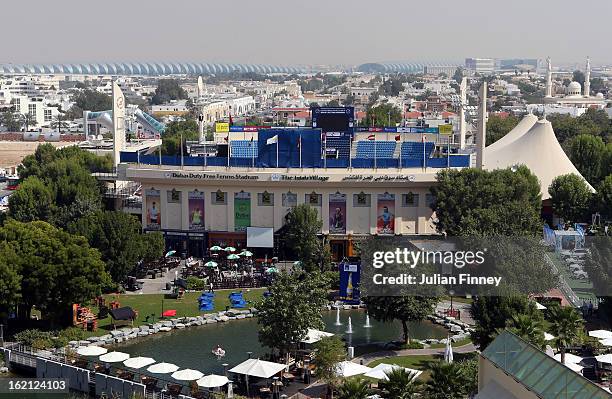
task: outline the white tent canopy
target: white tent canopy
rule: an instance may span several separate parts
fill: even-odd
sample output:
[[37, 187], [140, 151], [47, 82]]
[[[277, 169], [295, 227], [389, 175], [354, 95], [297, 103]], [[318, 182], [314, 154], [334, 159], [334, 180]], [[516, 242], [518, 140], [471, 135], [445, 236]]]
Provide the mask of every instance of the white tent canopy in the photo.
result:
[[[565, 357], [565, 364], [569, 363], [573, 363], [575, 364], [580, 363], [583, 359], [583, 358], [566, 352]], [[554, 359], [560, 362], [561, 360], [561, 354], [559, 353], [554, 356]]]
[[413, 375], [413, 379], [417, 378], [422, 372], [418, 370], [407, 368], [402, 367], [397, 365], [382, 363], [380, 363], [368, 372], [364, 374], [364, 376], [381, 380], [388, 380], [387, 374], [397, 369], [404, 369], [409, 373]]
[[204, 374], [197, 370], [189, 369], [182, 369], [184, 370], [176, 371], [170, 375], [172, 376], [171, 377], [177, 380], [184, 381], [194, 381], [199, 379], [203, 377]]
[[544, 340], [546, 341], [550, 341], [555, 339], [556, 337], [553, 335], [546, 332], [544, 332]]
[[156, 362], [155, 361], [154, 359], [149, 357], [135, 357], [126, 360], [122, 363], [127, 367], [137, 369], [148, 366]]
[[110, 352], [99, 357], [99, 360], [103, 362], [110, 363], [122, 362], [130, 358], [130, 355], [126, 353], [120, 352], [114, 351], [116, 352]]
[[77, 354], [81, 355], [82, 356], [99, 356], [104, 354], [108, 352], [109, 351], [105, 348], [99, 346], [93, 345], [89, 345], [91, 346], [81, 346], [77, 348]]
[[530, 129], [531, 129], [538, 120], [537, 116], [529, 113], [509, 132], [501, 138], [495, 142], [485, 148], [485, 162], [487, 157], [492, 156], [498, 151], [504, 147], [510, 144], [520, 138]]
[[156, 374], [165, 374], [174, 372], [180, 368], [174, 364], [163, 362], [165, 363], [159, 363], [148, 367], [147, 370], [148, 372]]
[[344, 361], [336, 364], [336, 374], [341, 377], [349, 377], [366, 373], [372, 370], [372, 368], [365, 366], [349, 361]]
[[[536, 122], [532, 128], [518, 139], [504, 146], [503, 150], [494, 152], [489, 156], [485, 158], [485, 166], [486, 170], [503, 169], [520, 165], [525, 165], [538, 177], [540, 184], [540, 189], [542, 200], [549, 199], [548, 189], [554, 178], [567, 174], [574, 174], [582, 178], [582, 176], [569, 159], [563, 150], [556, 137], [550, 122], [546, 120], [541, 120]], [[593, 188], [585, 181], [590, 190], [594, 192]]]
[[592, 331], [589, 331], [588, 335], [591, 337], [597, 338], [600, 339], [605, 339], [612, 338], [612, 331], [604, 330], [596, 330]]
[[603, 363], [612, 364], [612, 354], [603, 354], [605, 355], [600, 355], [595, 357], [595, 358], [598, 362]]
[[321, 340], [322, 338], [327, 337], [333, 336], [335, 334], [313, 329], [308, 329], [306, 336], [301, 342], [303, 343], [310, 344], [315, 343]]
[[543, 305], [537, 302], [535, 302], [536, 308], [539, 310], [545, 310], [547, 309], [546, 306]]
[[600, 340], [600, 343], [604, 346], [608, 346], [608, 347], [612, 346], [612, 338], [606, 338], [608, 339], [604, 339]]
[[228, 383], [229, 381], [228, 377], [212, 374], [199, 378], [196, 382], [198, 386], [206, 388], [213, 388], [222, 386]]
[[250, 376], [262, 378], [269, 378], [273, 376], [288, 367], [284, 364], [265, 361], [257, 359], [248, 359], [233, 368], [229, 370], [230, 372]]

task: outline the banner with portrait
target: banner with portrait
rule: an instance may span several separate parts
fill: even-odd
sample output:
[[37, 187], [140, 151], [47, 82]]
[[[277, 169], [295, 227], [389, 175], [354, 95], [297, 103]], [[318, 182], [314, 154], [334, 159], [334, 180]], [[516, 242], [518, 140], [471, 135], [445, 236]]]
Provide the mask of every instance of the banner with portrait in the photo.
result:
[[188, 192], [189, 227], [190, 230], [204, 230], [204, 207], [205, 193], [198, 191]]
[[377, 233], [381, 235], [393, 235], [395, 232], [395, 194], [384, 193], [386, 194], [379, 194], [377, 204]]
[[159, 230], [161, 227], [161, 221], [160, 198], [160, 190], [153, 189], [145, 190], [146, 202], [146, 228], [152, 230]]
[[337, 194], [330, 194], [329, 199], [329, 234], [346, 234], [346, 194], [335, 193]]
[[246, 231], [247, 227], [251, 227], [251, 194], [248, 192], [242, 192], [235, 193], [234, 200], [234, 227], [235, 231]]

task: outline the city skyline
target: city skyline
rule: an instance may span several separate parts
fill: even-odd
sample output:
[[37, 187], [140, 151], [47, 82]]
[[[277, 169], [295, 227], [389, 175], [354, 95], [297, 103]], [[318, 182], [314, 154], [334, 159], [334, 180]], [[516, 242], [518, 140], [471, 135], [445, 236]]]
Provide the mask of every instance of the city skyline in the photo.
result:
[[[589, 55], [595, 66], [612, 62], [609, 54], [596, 38], [609, 36], [611, 28], [600, 24], [582, 24], [570, 11], [571, 1], [541, 2], [516, 1], [509, 7], [493, 11], [484, 0], [468, 0], [460, 7], [451, 7], [443, 0], [435, 0], [421, 4], [398, 3], [387, 0], [373, 5], [362, 0], [357, 0], [350, 3], [313, 1], [293, 5], [289, 15], [286, 4], [276, 0], [269, 0], [264, 3], [245, 3], [238, 9], [233, 5], [215, 1], [200, 3], [178, 0], [172, 8], [159, 1], [143, 3], [121, 3], [115, 0], [106, 3], [106, 8], [87, 6], [74, 0], [62, 0], [55, 2], [37, 4], [37, 13], [32, 15], [26, 5], [12, 3], [5, 5], [6, 15], [27, 15], [28, 23], [24, 26], [22, 18], [8, 18], [4, 23], [5, 32], [20, 32], [19, 40], [6, 40], [0, 63], [33, 63], [145, 61], [198, 61], [252, 63], [290, 65], [357, 65], [362, 63], [407, 60], [462, 60], [466, 57], [516, 58], [545, 58], [550, 55], [557, 65], [568, 63], [581, 63]], [[612, 4], [586, 0], [583, 9], [593, 9], [603, 16], [612, 13]], [[110, 10], [114, 10], [115, 23], [110, 21]]]

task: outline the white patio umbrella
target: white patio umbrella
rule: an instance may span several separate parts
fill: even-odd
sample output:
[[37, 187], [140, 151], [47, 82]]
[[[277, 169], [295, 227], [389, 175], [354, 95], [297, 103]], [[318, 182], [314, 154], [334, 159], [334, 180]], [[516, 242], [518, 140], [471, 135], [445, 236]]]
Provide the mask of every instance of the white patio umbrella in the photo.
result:
[[400, 366], [391, 364], [381, 363], [376, 366], [370, 371], [364, 374], [364, 376], [381, 380], [388, 380], [388, 374], [392, 371], [396, 369], [402, 369], [402, 368], [412, 375], [414, 380], [423, 372], [418, 370], [408, 368], [404, 368]]
[[109, 351], [105, 348], [99, 346], [92, 345], [88, 346], [81, 346], [77, 348], [77, 354], [81, 355], [82, 356], [99, 356], [104, 354], [108, 352]]
[[[566, 352], [565, 357], [565, 364], [569, 363], [573, 363], [575, 364], [580, 363], [583, 359], [583, 358]], [[560, 362], [561, 360], [561, 354], [559, 353], [554, 356], [554, 359]]]
[[453, 353], [452, 349], [451, 338], [447, 339], [447, 343], [445, 349], [444, 356], [444, 360], [448, 363], [453, 363]]
[[126, 353], [114, 351], [115, 352], [110, 352], [103, 355], [99, 357], [99, 360], [103, 362], [110, 363], [122, 362], [130, 358], [130, 355]]
[[191, 369], [182, 369], [184, 370], [177, 371], [171, 374], [171, 377], [177, 380], [184, 381], [194, 381], [199, 379], [203, 377], [203, 373], [199, 371]]
[[589, 331], [588, 335], [599, 339], [605, 339], [612, 338], [612, 331], [606, 330], [596, 330], [592, 331]]
[[553, 335], [546, 332], [544, 332], [544, 340], [546, 341], [550, 341], [555, 339], [556, 337]]
[[163, 374], [172, 373], [178, 370], [180, 368], [179, 367], [175, 365], [170, 363], [166, 363], [162, 362], [148, 367], [147, 370], [148, 372], [156, 374]]
[[603, 355], [595, 356], [595, 358], [598, 362], [603, 363], [612, 364], [612, 354], [605, 354]]
[[155, 361], [154, 359], [149, 357], [135, 357], [125, 360], [123, 363], [125, 366], [130, 368], [137, 369], [148, 366], [156, 362]]
[[233, 368], [229, 370], [229, 372], [251, 376], [261, 378], [270, 378], [286, 368], [285, 364], [278, 363], [265, 361], [257, 359], [252, 358], [246, 360]]
[[577, 364], [572, 363], [568, 363], [566, 362], [565, 366], [569, 368], [573, 371], [579, 373], [581, 372], [584, 367]]
[[349, 361], [344, 361], [336, 364], [336, 374], [341, 377], [349, 377], [357, 375], [364, 374], [372, 370], [372, 368], [365, 366]]
[[554, 353], [553, 349], [550, 345], [546, 345], [545, 353], [549, 356], [553, 358], [554, 358]]
[[612, 346], [612, 338], [610, 338], [606, 339], [600, 340], [600, 343], [605, 346]]
[[537, 302], [535, 302], [536, 306], [537, 309], [540, 310], [546, 310], [547, 308], [547, 307]]
[[228, 377], [212, 374], [199, 378], [196, 382], [198, 386], [206, 388], [211, 388], [220, 387], [228, 383], [229, 381]]
[[322, 331], [315, 329], [311, 329], [309, 328], [306, 335], [304, 339], [301, 340], [302, 344], [303, 343], [311, 344], [319, 341], [323, 338], [332, 336], [335, 334]]

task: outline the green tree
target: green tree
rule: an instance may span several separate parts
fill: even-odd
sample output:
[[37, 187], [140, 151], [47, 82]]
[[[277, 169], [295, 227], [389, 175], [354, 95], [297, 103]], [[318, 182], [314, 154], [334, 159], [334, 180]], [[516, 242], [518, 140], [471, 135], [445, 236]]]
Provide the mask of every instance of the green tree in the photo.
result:
[[608, 219], [612, 219], [612, 174], [610, 174], [602, 181], [598, 188], [596, 196], [596, 209], [604, 218]]
[[100, 251], [102, 260], [106, 263], [106, 269], [115, 283], [120, 283], [126, 280], [127, 276], [134, 268], [137, 262], [145, 258], [148, 251], [154, 250], [157, 258], [161, 257], [164, 248], [158, 244], [156, 248], [148, 248], [141, 242], [147, 237], [142, 235], [140, 223], [132, 216], [126, 213], [118, 211], [99, 211], [87, 215], [68, 224], [68, 231], [73, 234], [84, 236], [92, 247], [96, 248]]
[[8, 132], [18, 132], [22, 129], [22, 124], [18, 117], [16, 113], [11, 110], [8, 110], [0, 113], [0, 125], [4, 126]]
[[500, 139], [513, 129], [518, 124], [519, 120], [517, 117], [511, 115], [506, 117], [502, 117], [497, 115], [492, 115], [487, 119], [486, 144], [490, 145]]
[[284, 242], [287, 247], [296, 258], [301, 261], [304, 269], [308, 271], [319, 270], [324, 262], [324, 249], [322, 241], [318, 238], [322, 225], [322, 221], [320, 220], [316, 209], [307, 204], [300, 204], [289, 211], [285, 218], [284, 235]]
[[593, 284], [595, 291], [601, 297], [606, 296], [601, 294], [609, 294], [612, 283], [612, 245], [610, 245], [610, 237], [604, 236], [598, 236], [596, 237], [589, 237], [588, 243], [589, 253], [586, 258], [584, 268]]
[[539, 348], [543, 348], [545, 343], [542, 320], [533, 318], [531, 315], [523, 314], [514, 314], [507, 323], [507, 327], [511, 332], [528, 342]]
[[427, 382], [425, 388], [425, 394], [428, 399], [464, 399], [466, 392], [465, 377], [460, 366], [456, 363], [448, 363], [440, 361], [432, 364], [430, 368], [431, 373], [430, 378]]
[[24, 223], [8, 219], [0, 230], [0, 241], [7, 244], [0, 249], [4, 251], [11, 251], [9, 255], [13, 259], [12, 266], [21, 279], [21, 286], [19, 291], [21, 298], [18, 308], [18, 316], [29, 320], [32, 307], [36, 306], [42, 313], [44, 317], [56, 322], [66, 321], [66, 316], [70, 315], [72, 304], [84, 302], [101, 293], [101, 288], [109, 283], [109, 278], [104, 269], [104, 265], [97, 250], [91, 248], [83, 237], [75, 236], [41, 221]]
[[458, 67], [455, 71], [453, 75], [453, 79], [459, 84], [460, 84], [464, 75], [464, 72], [462, 67]]
[[330, 337], [325, 337], [315, 344], [314, 346], [316, 350], [314, 355], [313, 362], [316, 367], [316, 377], [324, 381], [328, 386], [328, 390], [333, 393], [334, 386], [338, 377], [337, 372], [337, 365], [346, 359], [346, 352], [343, 341], [338, 336], [332, 336]]
[[60, 134], [62, 133], [62, 129], [66, 129], [70, 126], [69, 125], [66, 121], [66, 117], [64, 113], [63, 112], [59, 112], [53, 119], [51, 123], [50, 122], [50, 127], [53, 129], [57, 129]]
[[582, 330], [584, 321], [579, 313], [572, 307], [569, 307], [554, 306], [549, 309], [551, 316], [550, 318], [551, 324], [549, 328], [551, 334], [555, 336], [554, 343], [561, 354], [561, 363], [565, 363], [565, 352], [567, 348], [577, 343], [578, 339]]
[[368, 382], [364, 380], [354, 379], [346, 379], [338, 388], [339, 395], [337, 399], [366, 399], [370, 396], [370, 391]]
[[5, 241], [0, 244], [0, 320], [4, 320], [8, 317], [8, 313], [10, 309], [19, 304], [21, 297], [21, 283], [22, 277], [18, 272], [15, 265], [18, 261], [16, 253]]
[[583, 134], [575, 137], [569, 140], [568, 148], [569, 148], [568, 154], [570, 159], [586, 180], [593, 185], [598, 184], [602, 178], [604, 166], [603, 164], [606, 153], [606, 147], [601, 137]]
[[31, 176], [26, 179], [20, 184], [19, 189], [14, 194], [9, 197], [9, 215], [16, 220], [23, 222], [28, 222], [38, 220], [50, 221], [54, 214], [55, 202], [54, 204], [55, 197], [51, 189], [36, 176]]
[[397, 107], [391, 104], [385, 103], [377, 106], [368, 108], [366, 115], [366, 126], [395, 126], [402, 121], [402, 115], [401, 110]]
[[324, 325], [322, 320], [321, 309], [325, 305], [327, 291], [326, 281], [320, 273], [294, 273], [290, 275], [286, 273], [279, 273], [269, 288], [271, 295], [262, 299], [256, 306], [258, 310], [259, 340], [262, 345], [274, 349], [278, 349], [281, 354], [285, 353], [304, 338], [309, 328], [322, 329]]
[[444, 232], [450, 236], [461, 236], [466, 235], [489, 236], [501, 235], [512, 236], [532, 236], [539, 233], [541, 229], [540, 211], [541, 207], [540, 186], [536, 176], [531, 173], [527, 167], [521, 166], [514, 171], [510, 169], [486, 171], [471, 168], [460, 170], [444, 170], [438, 173], [437, 179], [438, 183], [430, 189], [435, 198], [432, 208], [436, 213], [436, 227], [439, 232]]
[[388, 380], [379, 382], [379, 386], [384, 392], [386, 398], [403, 399], [408, 399], [415, 398], [417, 394], [421, 393], [423, 389], [423, 382], [415, 378], [414, 375], [403, 368], [393, 368], [387, 375]]
[[73, 106], [68, 110], [67, 117], [69, 119], [77, 119], [83, 117], [83, 111], [102, 111], [111, 110], [113, 105], [111, 96], [107, 95], [107, 94], [90, 89], [85, 89], [79, 91], [72, 95], [71, 100], [73, 102]]
[[181, 139], [183, 144], [183, 155], [187, 155], [186, 141], [199, 140], [199, 132], [197, 123], [195, 119], [185, 119], [187, 120], [174, 121], [167, 125], [166, 130], [162, 138], [162, 155], [180, 155], [181, 151]]
[[555, 214], [567, 221], [576, 222], [582, 221], [586, 216], [589, 210], [592, 194], [584, 180], [580, 177], [574, 174], [569, 174], [556, 177], [552, 182], [548, 190], [549, 194], [551, 195], [552, 205]]
[[415, 322], [422, 321], [433, 312], [438, 301], [438, 297], [408, 296], [369, 296], [364, 298], [368, 310], [368, 314], [378, 321], [389, 322], [395, 320], [401, 321], [403, 331], [403, 343], [409, 343], [409, 335], [408, 322]]
[[582, 87], [584, 87], [585, 79], [585, 75], [582, 71], [578, 70], [576, 70], [573, 72], [573, 76], [572, 80], [579, 83]]
[[188, 98], [187, 92], [180, 86], [180, 82], [175, 79], [159, 79], [156, 90], [154, 95], [151, 100], [151, 104], [164, 104], [169, 102], [172, 100], [177, 100], [184, 99]]
[[476, 344], [483, 350], [487, 347], [494, 338], [499, 330], [505, 328], [513, 316], [521, 315], [525, 315], [539, 321], [544, 320], [541, 312], [536, 309], [535, 304], [531, 302], [524, 296], [480, 296], [474, 300], [471, 306], [471, 313], [476, 325], [475, 331], [471, 333], [472, 341]]

